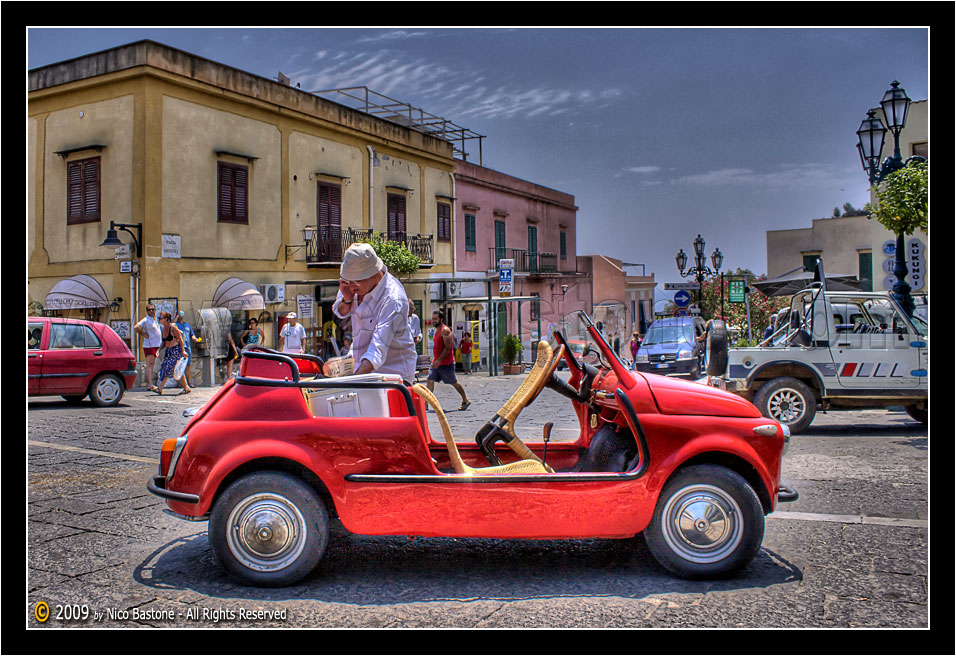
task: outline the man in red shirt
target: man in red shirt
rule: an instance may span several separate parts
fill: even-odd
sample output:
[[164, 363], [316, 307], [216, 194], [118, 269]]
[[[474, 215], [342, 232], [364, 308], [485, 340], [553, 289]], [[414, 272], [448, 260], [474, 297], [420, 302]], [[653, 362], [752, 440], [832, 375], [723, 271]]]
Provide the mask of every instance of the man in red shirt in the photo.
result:
[[440, 309], [432, 312], [432, 324], [435, 329], [435, 334], [433, 340], [433, 358], [426, 381], [426, 385], [429, 391], [433, 391], [435, 381], [452, 385], [460, 395], [462, 402], [458, 410], [466, 410], [471, 404], [462, 385], [458, 382], [455, 372], [455, 353], [451, 329], [444, 322], [444, 314]]

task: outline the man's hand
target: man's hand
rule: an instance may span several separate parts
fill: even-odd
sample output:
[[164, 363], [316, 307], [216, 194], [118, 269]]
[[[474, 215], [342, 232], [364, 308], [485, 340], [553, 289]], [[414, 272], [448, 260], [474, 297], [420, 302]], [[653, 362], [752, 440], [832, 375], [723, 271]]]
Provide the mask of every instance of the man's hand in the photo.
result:
[[352, 303], [354, 295], [350, 283], [344, 279], [340, 279], [339, 284], [339, 289], [345, 302]]

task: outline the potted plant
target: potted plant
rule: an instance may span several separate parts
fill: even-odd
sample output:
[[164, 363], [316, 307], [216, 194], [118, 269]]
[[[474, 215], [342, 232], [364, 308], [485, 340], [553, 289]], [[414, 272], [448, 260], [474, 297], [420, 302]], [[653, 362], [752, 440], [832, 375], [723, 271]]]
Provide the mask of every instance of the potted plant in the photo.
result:
[[521, 340], [516, 336], [510, 333], [505, 335], [502, 348], [500, 352], [502, 360], [506, 363], [503, 368], [505, 375], [519, 374], [521, 371], [521, 366], [515, 363], [522, 348]]

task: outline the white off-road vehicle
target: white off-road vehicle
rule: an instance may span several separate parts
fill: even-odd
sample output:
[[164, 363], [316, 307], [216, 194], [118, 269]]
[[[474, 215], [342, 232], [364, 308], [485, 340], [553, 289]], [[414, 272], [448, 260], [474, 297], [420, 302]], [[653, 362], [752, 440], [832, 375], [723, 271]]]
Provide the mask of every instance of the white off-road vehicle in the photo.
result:
[[810, 426], [818, 408], [872, 408], [902, 406], [915, 419], [926, 424], [928, 411], [928, 322], [917, 313], [908, 318], [888, 292], [828, 291], [817, 284], [792, 296], [789, 321], [756, 347], [727, 349], [726, 368], [708, 367], [709, 383], [740, 395], [752, 401], [763, 415], [788, 425], [793, 435]]

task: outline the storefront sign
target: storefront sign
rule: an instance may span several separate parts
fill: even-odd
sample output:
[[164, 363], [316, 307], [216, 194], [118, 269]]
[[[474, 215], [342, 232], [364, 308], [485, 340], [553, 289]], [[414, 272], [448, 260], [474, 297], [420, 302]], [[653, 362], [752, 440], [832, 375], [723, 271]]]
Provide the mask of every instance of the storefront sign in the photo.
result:
[[513, 288], [513, 273], [514, 259], [501, 259], [499, 262], [499, 296], [506, 297], [511, 296]]
[[312, 319], [313, 315], [313, 308], [314, 304], [313, 299], [310, 295], [304, 294], [300, 294], [296, 296], [297, 306], [298, 320], [307, 319]]

